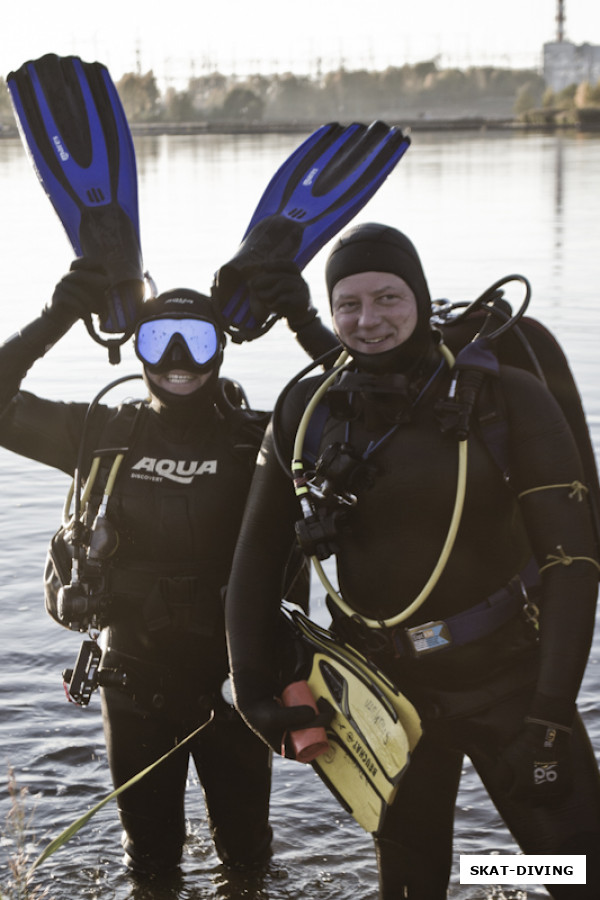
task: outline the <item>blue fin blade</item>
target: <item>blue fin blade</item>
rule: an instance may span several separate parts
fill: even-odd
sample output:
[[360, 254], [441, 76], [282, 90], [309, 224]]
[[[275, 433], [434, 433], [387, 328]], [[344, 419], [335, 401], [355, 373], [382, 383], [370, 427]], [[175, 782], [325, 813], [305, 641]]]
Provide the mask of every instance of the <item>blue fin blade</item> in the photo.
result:
[[48, 143], [56, 161], [48, 161], [31, 127], [20, 92], [15, 80], [9, 76], [7, 83], [22, 139], [40, 182], [62, 223], [71, 244], [77, 255], [81, 257], [81, 247], [79, 237], [82, 202], [64, 174], [73, 166], [68, 165], [71, 159], [59, 130], [50, 112], [34, 66], [30, 63], [26, 67], [30, 76], [34, 94], [39, 103], [41, 115], [52, 138]]
[[7, 82], [21, 136], [40, 182], [61, 221], [76, 255], [99, 260], [105, 266], [112, 288], [108, 314], [101, 322], [101, 330], [111, 333], [130, 330], [143, 294], [143, 269], [140, 244], [136, 162], [133, 142], [123, 107], [108, 70], [101, 63], [84, 63], [77, 57], [62, 58], [50, 54], [38, 60], [25, 63], [18, 71], [9, 73]]
[[139, 233], [139, 219], [137, 199], [137, 176], [133, 144], [128, 124], [118, 95], [108, 71], [102, 65], [101, 76], [111, 102], [119, 144], [119, 167], [116, 173], [112, 171], [106, 136], [97, 105], [80, 60], [73, 58], [73, 67], [77, 75], [87, 115], [87, 123], [80, 123], [81, 127], [89, 129], [91, 151], [89, 160], [80, 163], [71, 151], [71, 137], [62, 131], [53, 112], [34, 63], [25, 64], [34, 100], [37, 104], [43, 130], [41, 134], [37, 123], [30, 119], [15, 77], [8, 76], [8, 85], [24, 142], [31, 156], [38, 177], [64, 226], [74, 249], [81, 256], [81, 246], [79, 232], [82, 208], [95, 208], [115, 202], [123, 208]]
[[243, 237], [244, 240], [257, 223], [268, 216], [276, 214], [282, 210], [286, 203], [286, 195], [291, 185], [293, 189], [302, 173], [310, 172], [311, 167], [331, 144], [335, 140], [347, 130], [337, 123], [330, 123], [320, 127], [294, 150], [272, 177], [261, 197]]
[[266, 190], [254, 214], [246, 234], [262, 219], [269, 215], [279, 214], [298, 222], [303, 228], [302, 244], [294, 260], [302, 269], [328, 241], [351, 220], [376, 192], [400, 159], [410, 144], [410, 140], [398, 127], [389, 127], [381, 122], [375, 122], [368, 127], [355, 123], [345, 128], [335, 123], [322, 127], [297, 149], [275, 175]]
[[140, 238], [137, 167], [135, 150], [129, 125], [117, 91], [108, 70], [104, 68], [102, 74], [105, 85], [115, 116], [115, 124], [117, 129], [119, 153], [118, 180], [116, 184], [116, 193], [114, 197], [120, 208], [125, 211], [132, 223], [139, 242]]
[[[410, 146], [410, 138], [399, 129], [378, 121], [368, 126], [356, 123], [346, 127], [334, 122], [321, 127], [297, 148], [273, 176], [262, 196], [244, 235], [244, 240], [259, 222], [270, 216], [278, 215], [297, 223], [302, 231], [301, 242], [293, 259], [302, 270], [321, 248], [352, 219], [376, 192]], [[226, 324], [236, 340], [251, 339], [263, 333], [264, 322], [256, 318], [251, 309], [247, 289], [242, 287], [229, 298], [221, 311]]]

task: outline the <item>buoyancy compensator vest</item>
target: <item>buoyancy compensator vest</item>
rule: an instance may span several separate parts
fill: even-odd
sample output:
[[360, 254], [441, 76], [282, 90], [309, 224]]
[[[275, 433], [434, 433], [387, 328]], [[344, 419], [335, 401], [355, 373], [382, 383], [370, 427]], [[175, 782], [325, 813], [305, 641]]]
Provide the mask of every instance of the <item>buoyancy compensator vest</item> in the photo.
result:
[[[124, 381], [143, 377], [135, 375], [119, 379], [105, 387], [94, 399], [88, 408], [82, 432], [73, 482], [66, 501], [61, 525], [51, 540], [47, 553], [44, 581], [46, 610], [57, 623], [71, 630], [82, 632], [102, 629], [111, 622], [110, 600], [113, 556], [119, 543], [119, 536], [107, 513], [107, 507], [114, 490], [122, 462], [135, 437], [140, 414], [146, 410], [146, 401], [129, 402], [120, 407], [107, 421], [93, 449], [88, 446], [88, 427], [100, 399], [114, 387]], [[215, 401], [217, 409], [231, 430], [234, 448], [238, 447], [246, 459], [252, 451], [257, 452], [270, 415], [251, 409], [241, 385], [227, 378], [219, 378]]]
[[[496, 283], [472, 303], [434, 302], [431, 321], [443, 355], [451, 364], [451, 385], [447, 396], [436, 401], [436, 413], [441, 431], [456, 435], [460, 447], [465, 450], [462, 468], [460, 452], [455, 508], [446, 543], [434, 572], [417, 600], [401, 613], [403, 617], [424, 601], [443, 568], [442, 561], [448, 557], [460, 518], [466, 478], [466, 445], [470, 430], [476, 431], [508, 483], [510, 479], [508, 460], [509, 430], [498, 372], [500, 363], [529, 371], [541, 381], [558, 402], [577, 443], [585, 475], [584, 493], [590, 505], [598, 552], [600, 548], [600, 487], [592, 444], [578, 389], [562, 349], [550, 331], [538, 321], [523, 315], [530, 299], [530, 285], [523, 276], [510, 276]], [[278, 414], [285, 396], [296, 382], [307, 373], [307, 368], [283, 390], [273, 418], [277, 457], [284, 468], [291, 472], [304, 517], [296, 525], [297, 537], [305, 553], [310, 556], [329, 595], [350, 616], [352, 612], [329, 582], [319, 563], [335, 552], [339, 526], [343, 527], [345, 506], [357, 501], [341, 476], [361, 474], [361, 459], [355, 460], [349, 447], [321, 446], [325, 425], [332, 413], [324, 395], [336, 381], [335, 371], [321, 381], [307, 407], [296, 436], [292, 462], [285, 459], [278, 436]], [[526, 287], [525, 299], [515, 315], [504, 297], [503, 284], [517, 280]], [[344, 354], [337, 365], [344, 366], [349, 354]], [[364, 620], [378, 627], [389, 624]]]

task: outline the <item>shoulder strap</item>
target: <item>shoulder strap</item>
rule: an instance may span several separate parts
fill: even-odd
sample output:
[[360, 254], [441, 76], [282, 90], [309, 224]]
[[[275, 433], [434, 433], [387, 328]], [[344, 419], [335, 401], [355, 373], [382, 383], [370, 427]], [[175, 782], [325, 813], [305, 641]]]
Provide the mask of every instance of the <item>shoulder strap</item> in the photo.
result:
[[143, 401], [124, 404], [114, 411], [105, 423], [100, 435], [97, 448], [92, 451], [92, 457], [111, 455], [118, 451], [127, 449], [131, 441], [140, 411], [144, 405]]
[[510, 476], [508, 454], [508, 427], [504, 397], [499, 379], [493, 378], [486, 378], [481, 387], [477, 400], [475, 412], [477, 432], [483, 441], [494, 461], [503, 474], [504, 479], [508, 481]]
[[[141, 412], [145, 405], [143, 401], [138, 401], [134, 403], [127, 403], [114, 410], [105, 423], [96, 442], [97, 446], [85, 455], [89, 458], [88, 477], [89, 485], [83, 493], [87, 501], [92, 492], [96, 498], [104, 495], [109, 480], [116, 460], [119, 455], [124, 456], [130, 446]], [[118, 473], [118, 465], [114, 470], [114, 478]]]
[[251, 408], [246, 395], [242, 387], [238, 382], [221, 376], [218, 381], [216, 404], [218, 410], [229, 427], [234, 438], [237, 447], [245, 447], [256, 452], [260, 446], [270, 418], [270, 412], [258, 411]]
[[303, 457], [310, 465], [315, 464], [319, 456], [321, 440], [326, 423], [330, 415], [330, 409], [324, 401], [318, 403], [311, 417], [306, 430], [303, 448]]

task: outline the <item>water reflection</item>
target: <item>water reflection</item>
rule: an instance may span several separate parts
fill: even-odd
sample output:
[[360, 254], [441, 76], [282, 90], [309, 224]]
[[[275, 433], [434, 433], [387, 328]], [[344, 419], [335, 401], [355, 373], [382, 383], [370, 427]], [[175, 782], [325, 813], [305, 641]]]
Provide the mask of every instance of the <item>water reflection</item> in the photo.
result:
[[554, 211], [554, 225], [555, 231], [554, 238], [554, 253], [552, 261], [553, 270], [556, 277], [558, 276], [563, 264], [563, 203], [564, 181], [564, 144], [562, 135], [557, 135], [555, 146], [554, 195], [555, 206]]

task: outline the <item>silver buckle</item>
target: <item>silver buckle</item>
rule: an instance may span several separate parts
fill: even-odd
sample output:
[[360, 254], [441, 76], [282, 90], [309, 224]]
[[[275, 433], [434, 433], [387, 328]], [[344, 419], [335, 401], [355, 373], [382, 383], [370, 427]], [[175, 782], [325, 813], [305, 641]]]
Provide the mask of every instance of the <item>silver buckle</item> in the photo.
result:
[[416, 656], [420, 656], [443, 649], [451, 645], [453, 641], [448, 627], [445, 621], [441, 620], [436, 620], [414, 627], [405, 629], [405, 633], [410, 641], [411, 649]]
[[518, 580], [518, 584], [523, 601], [522, 613], [526, 622], [537, 628], [539, 627], [539, 616], [540, 612], [538, 606], [529, 595], [526, 587], [520, 576], [517, 576]]

